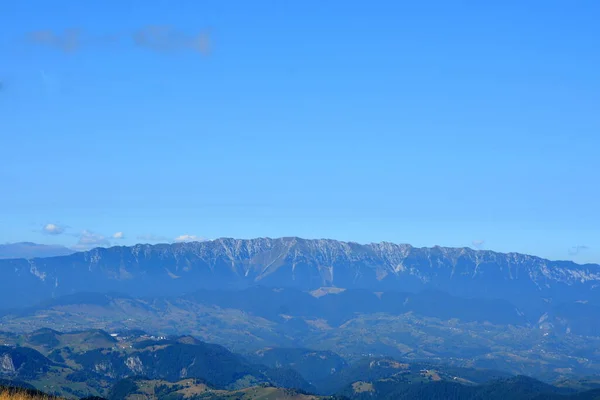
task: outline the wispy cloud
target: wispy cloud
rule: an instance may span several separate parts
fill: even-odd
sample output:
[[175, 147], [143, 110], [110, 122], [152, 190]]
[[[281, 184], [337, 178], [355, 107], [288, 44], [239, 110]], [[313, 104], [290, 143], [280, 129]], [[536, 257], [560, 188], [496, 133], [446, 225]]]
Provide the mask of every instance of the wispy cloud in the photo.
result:
[[473, 246], [478, 249], [482, 249], [484, 244], [485, 244], [485, 240], [473, 240], [472, 243]]
[[572, 256], [578, 255], [582, 252], [589, 249], [589, 247], [585, 245], [575, 245], [577, 246], [573, 246], [568, 250], [568, 254]]
[[110, 240], [104, 236], [87, 230], [83, 230], [80, 235], [77, 244], [73, 246], [73, 249], [78, 250], [87, 250], [98, 247], [103, 247], [110, 246]]
[[198, 52], [202, 54], [209, 54], [210, 50], [210, 39], [208, 33], [204, 32], [193, 35], [188, 35], [168, 25], [151, 25], [143, 28], [135, 32], [132, 36], [133, 40], [136, 45], [150, 49], [159, 52], [169, 52], [187, 50]]
[[185, 234], [179, 236], [174, 239], [175, 242], [187, 242], [204, 241], [207, 239], [205, 238], [194, 235]]
[[65, 232], [65, 227], [61, 225], [53, 223], [48, 223], [43, 226], [42, 231], [43, 233], [51, 235], [59, 235]]
[[126, 238], [125, 237], [125, 236], [123, 232], [120, 231], [115, 233], [112, 236], [113, 239], [118, 239], [118, 240]]
[[27, 39], [32, 43], [46, 46], [57, 49], [66, 53], [71, 53], [76, 51], [81, 47], [82, 39], [82, 31], [77, 29], [70, 29], [60, 33], [50, 30], [40, 30], [32, 32], [27, 35]]
[[209, 34], [205, 31], [193, 34], [188, 34], [169, 25], [148, 25], [128, 33], [114, 33], [103, 35], [95, 35], [87, 33], [80, 29], [68, 29], [63, 31], [45, 30], [40, 30], [28, 33], [25, 37], [29, 43], [48, 47], [67, 53], [72, 53], [98, 45], [110, 45], [128, 41], [136, 46], [162, 53], [180, 51], [190, 51], [205, 55], [209, 55], [211, 48], [211, 42]]
[[141, 235], [138, 235], [135, 239], [149, 243], [156, 242], [168, 242], [171, 240], [170, 239], [164, 236], [157, 235], [153, 234], [145, 234]]

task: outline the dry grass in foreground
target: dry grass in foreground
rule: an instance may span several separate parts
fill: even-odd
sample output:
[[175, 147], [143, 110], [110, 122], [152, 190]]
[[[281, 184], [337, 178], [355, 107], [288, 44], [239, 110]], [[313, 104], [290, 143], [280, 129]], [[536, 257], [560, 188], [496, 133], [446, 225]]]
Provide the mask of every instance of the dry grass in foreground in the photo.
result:
[[30, 390], [21, 389], [15, 388], [0, 388], [0, 400], [55, 400], [60, 399], [56, 397], [48, 395], [43, 393]]

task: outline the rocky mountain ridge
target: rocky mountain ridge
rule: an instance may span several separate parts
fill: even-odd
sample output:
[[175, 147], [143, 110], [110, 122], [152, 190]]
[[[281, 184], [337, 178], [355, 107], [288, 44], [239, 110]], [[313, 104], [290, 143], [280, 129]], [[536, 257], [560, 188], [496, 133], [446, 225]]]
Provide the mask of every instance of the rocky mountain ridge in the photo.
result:
[[417, 248], [407, 244], [377, 243], [367, 245], [325, 239], [313, 240], [289, 237], [276, 239], [262, 238], [248, 240], [224, 238], [202, 242], [151, 245], [141, 244], [129, 247], [98, 248], [85, 252], [50, 258], [0, 260], [0, 301], [12, 306], [24, 305], [49, 298], [81, 291], [119, 291], [135, 295], [162, 295], [187, 292], [203, 288], [240, 288], [256, 285], [312, 290], [321, 287], [362, 288], [373, 290], [419, 291], [430, 288], [465, 297], [482, 297], [506, 299], [518, 304], [545, 301], [587, 301], [600, 304], [600, 264], [579, 265], [568, 261], [550, 261], [538, 257], [514, 253], [498, 253], [493, 251], [443, 247]]

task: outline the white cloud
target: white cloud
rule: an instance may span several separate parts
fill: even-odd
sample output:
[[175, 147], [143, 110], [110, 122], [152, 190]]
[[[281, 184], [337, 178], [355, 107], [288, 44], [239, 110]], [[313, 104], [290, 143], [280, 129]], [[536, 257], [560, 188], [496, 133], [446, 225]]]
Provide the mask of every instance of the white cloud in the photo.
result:
[[80, 250], [87, 250], [98, 247], [103, 247], [110, 246], [110, 241], [104, 236], [84, 229], [81, 233], [77, 244], [73, 246], [73, 249]]
[[42, 229], [44, 233], [52, 235], [58, 235], [64, 233], [65, 229], [63, 226], [56, 224], [52, 223], [48, 223]]
[[175, 242], [190, 242], [201, 241], [205, 241], [206, 239], [202, 237], [199, 237], [195, 235], [184, 234], [179, 236], [174, 239]]
[[120, 231], [121, 232], [117, 232], [112, 235], [112, 238], [115, 239], [123, 239], [125, 238], [124, 233]]

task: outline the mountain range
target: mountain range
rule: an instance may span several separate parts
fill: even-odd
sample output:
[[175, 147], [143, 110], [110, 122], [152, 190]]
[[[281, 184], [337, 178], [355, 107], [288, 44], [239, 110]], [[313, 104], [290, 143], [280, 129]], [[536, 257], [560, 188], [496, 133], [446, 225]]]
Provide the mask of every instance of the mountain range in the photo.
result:
[[269, 349], [293, 349], [308, 357], [301, 371], [313, 383], [321, 378], [312, 374], [315, 361], [308, 356], [313, 351], [334, 352], [344, 359], [326, 356], [323, 363], [336, 370], [363, 357], [394, 357], [414, 361], [443, 362], [453, 367], [476, 367], [532, 376], [550, 382], [600, 373], [600, 265], [582, 265], [513, 253], [507, 254], [463, 248], [421, 248], [387, 243], [367, 244], [293, 238], [245, 240], [223, 239], [201, 242], [102, 248], [62, 256], [0, 260], [0, 330], [14, 334], [44, 328], [77, 331], [93, 328], [114, 331], [138, 329], [164, 335], [190, 335], [244, 355], [256, 363], [259, 356], [269, 366], [290, 365], [286, 359], [261, 351]]
[[522, 308], [538, 308], [549, 302], [560, 303], [577, 301], [600, 305], [600, 266], [596, 264], [579, 265], [569, 261], [552, 261], [533, 256], [511, 253], [505, 254], [491, 251], [444, 247], [418, 248], [405, 244], [379, 243], [366, 245], [332, 240], [311, 240], [289, 237], [276, 239], [264, 238], [245, 240], [225, 238], [202, 242], [100, 248], [68, 255], [46, 258], [0, 260], [0, 303], [7, 307], [30, 305], [51, 298], [83, 291], [92, 292], [115, 291], [140, 296], [175, 295], [206, 288], [221, 289], [238, 289], [257, 285], [314, 290], [322, 287], [359, 288], [375, 291], [401, 291], [416, 292], [426, 289], [440, 290], [459, 297], [497, 299], [506, 300]]

